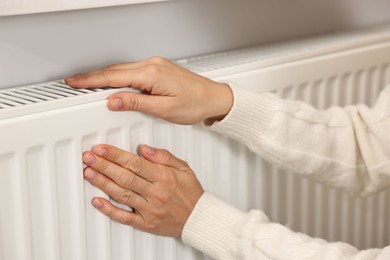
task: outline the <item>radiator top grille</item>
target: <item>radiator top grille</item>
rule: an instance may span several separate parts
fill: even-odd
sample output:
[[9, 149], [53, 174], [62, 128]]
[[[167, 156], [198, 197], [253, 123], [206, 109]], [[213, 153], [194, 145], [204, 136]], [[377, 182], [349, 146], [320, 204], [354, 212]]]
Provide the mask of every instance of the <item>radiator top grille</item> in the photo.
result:
[[36, 103], [69, 97], [79, 96], [85, 94], [98, 92], [104, 89], [73, 89], [68, 86], [62, 81], [53, 82], [44, 84], [15, 88], [11, 89], [7, 89], [0, 91], [0, 109], [3, 109]]
[[74, 89], [65, 84], [64, 80], [59, 80], [40, 84], [17, 87], [0, 90], [0, 120], [18, 116], [21, 116], [46, 111], [82, 104], [104, 100], [114, 93], [121, 91], [135, 91], [129, 88], [116, 89], [109, 87], [90, 89]]

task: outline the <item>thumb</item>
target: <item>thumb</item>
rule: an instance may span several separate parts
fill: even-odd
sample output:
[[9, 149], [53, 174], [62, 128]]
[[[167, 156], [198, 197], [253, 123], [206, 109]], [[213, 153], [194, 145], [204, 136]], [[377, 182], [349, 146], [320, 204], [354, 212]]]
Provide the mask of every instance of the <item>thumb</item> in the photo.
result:
[[139, 153], [147, 160], [151, 162], [171, 167], [181, 170], [185, 170], [189, 168], [188, 164], [184, 161], [176, 157], [171, 153], [167, 150], [163, 149], [158, 149], [145, 145], [141, 145], [139, 148]]
[[147, 113], [156, 116], [158, 116], [162, 110], [162, 106], [164, 102], [162, 102], [163, 97], [149, 95], [140, 93], [128, 92], [120, 92], [110, 96], [107, 105], [108, 109], [112, 111], [137, 111]]

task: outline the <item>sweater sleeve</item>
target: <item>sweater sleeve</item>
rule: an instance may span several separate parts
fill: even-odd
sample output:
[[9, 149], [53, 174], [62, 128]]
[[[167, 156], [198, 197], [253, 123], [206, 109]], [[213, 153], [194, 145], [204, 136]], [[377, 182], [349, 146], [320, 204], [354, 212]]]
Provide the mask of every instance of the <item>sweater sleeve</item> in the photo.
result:
[[324, 240], [310, 237], [301, 233], [295, 233], [286, 227], [279, 224], [269, 222], [268, 218], [262, 211], [254, 210], [248, 213], [242, 212], [219, 199], [208, 193], [204, 193], [199, 200], [184, 227], [182, 234], [183, 241], [193, 247], [216, 259], [230, 260], [237, 259], [246, 259], [250, 260], [259, 259], [357, 259], [390, 259], [390, 246], [380, 249], [371, 249], [360, 251], [348, 244], [339, 242], [331, 243]]
[[320, 111], [305, 103], [297, 101], [282, 99], [271, 93], [256, 94], [231, 85], [234, 97], [233, 107], [225, 119], [210, 126], [212, 130], [231, 137], [243, 143], [253, 151], [276, 166], [310, 178], [334, 187], [340, 188], [359, 195], [365, 195], [382, 190], [390, 186], [390, 122], [390, 85], [383, 90], [374, 106], [370, 108], [364, 105], [341, 107], [332, 107], [326, 110]]

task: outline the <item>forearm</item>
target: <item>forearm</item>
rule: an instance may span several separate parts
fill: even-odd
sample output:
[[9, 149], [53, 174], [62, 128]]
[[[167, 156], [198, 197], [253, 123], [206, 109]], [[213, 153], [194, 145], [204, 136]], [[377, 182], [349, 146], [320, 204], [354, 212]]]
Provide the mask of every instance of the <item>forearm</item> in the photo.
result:
[[302, 102], [281, 99], [270, 93], [260, 94], [249, 92], [233, 87], [234, 99], [234, 104], [230, 112], [223, 120], [212, 125], [210, 129], [231, 137], [243, 143], [266, 160], [278, 166], [321, 182], [362, 195], [378, 191], [390, 185], [390, 150], [384, 144], [390, 141], [390, 139], [383, 129], [390, 129], [390, 119], [384, 113], [387, 100], [390, 104], [389, 94], [384, 93], [373, 110], [363, 106], [353, 106], [344, 108], [336, 107], [323, 111], [319, 111]]
[[245, 213], [229, 205], [210, 194], [204, 193], [198, 202], [184, 227], [182, 238], [184, 242], [192, 246], [216, 259], [230, 260], [237, 259], [332, 259], [376, 259], [389, 259], [390, 255], [390, 247], [360, 251], [350, 245], [343, 243], [330, 243], [324, 240], [312, 238], [303, 234], [294, 232], [284, 226], [275, 223], [271, 223], [262, 211], [252, 211], [249, 213]]

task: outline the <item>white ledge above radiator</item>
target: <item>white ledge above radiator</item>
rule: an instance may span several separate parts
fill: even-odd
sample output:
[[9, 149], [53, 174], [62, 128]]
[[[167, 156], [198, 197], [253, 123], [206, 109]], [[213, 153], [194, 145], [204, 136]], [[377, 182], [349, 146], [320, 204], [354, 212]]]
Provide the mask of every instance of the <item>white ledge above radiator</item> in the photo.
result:
[[[369, 48], [377, 48], [377, 45], [388, 45], [390, 41], [390, 25], [346, 33], [341, 33], [325, 36], [294, 40], [289, 42], [259, 46], [178, 60], [176, 63], [194, 72], [216, 80], [230, 79], [230, 76], [266, 68], [271, 68], [278, 65], [289, 64], [299, 61], [321, 57], [328, 55], [334, 56], [341, 55], [353, 55]], [[102, 100], [119, 91], [133, 91], [130, 89], [114, 89], [110, 88], [96, 89], [73, 89], [64, 84], [62, 80], [48, 82], [0, 90], [0, 120], [62, 108]], [[275, 86], [270, 85], [262, 91], [274, 90]]]

